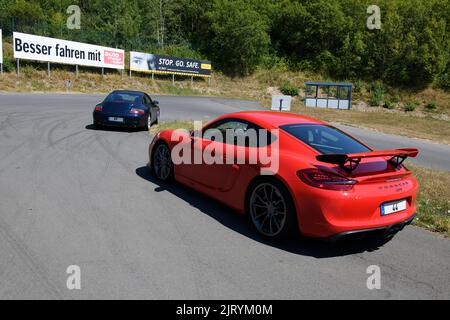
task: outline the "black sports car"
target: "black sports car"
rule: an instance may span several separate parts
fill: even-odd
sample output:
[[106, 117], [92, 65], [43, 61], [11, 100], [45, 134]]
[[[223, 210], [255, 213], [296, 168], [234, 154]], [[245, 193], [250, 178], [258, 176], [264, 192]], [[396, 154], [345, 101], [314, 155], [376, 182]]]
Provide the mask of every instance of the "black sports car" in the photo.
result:
[[152, 100], [149, 95], [143, 92], [121, 90], [110, 93], [103, 102], [95, 106], [93, 114], [93, 122], [95, 126], [116, 126], [136, 128], [150, 128], [151, 124], [158, 123], [160, 113], [160, 109], [158, 101]]

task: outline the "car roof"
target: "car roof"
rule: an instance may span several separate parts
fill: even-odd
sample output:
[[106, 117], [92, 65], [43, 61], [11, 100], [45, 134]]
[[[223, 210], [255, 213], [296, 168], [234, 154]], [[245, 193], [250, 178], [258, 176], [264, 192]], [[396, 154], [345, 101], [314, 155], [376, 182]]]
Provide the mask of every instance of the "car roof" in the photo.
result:
[[249, 121], [258, 125], [265, 128], [277, 128], [284, 125], [295, 124], [321, 124], [325, 125], [326, 123], [322, 121], [302, 115], [290, 113], [273, 111], [244, 111], [225, 115], [219, 119], [232, 118], [236, 118]]

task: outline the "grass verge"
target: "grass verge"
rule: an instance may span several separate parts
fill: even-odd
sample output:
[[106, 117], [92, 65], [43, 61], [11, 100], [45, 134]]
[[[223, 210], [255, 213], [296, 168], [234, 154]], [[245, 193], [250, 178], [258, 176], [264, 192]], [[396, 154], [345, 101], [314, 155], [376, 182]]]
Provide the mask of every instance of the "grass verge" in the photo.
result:
[[150, 134], [154, 135], [160, 131], [164, 130], [168, 130], [181, 129], [191, 130], [195, 127], [193, 121], [168, 121], [166, 122], [161, 122], [157, 125], [153, 125], [150, 130]]
[[420, 167], [410, 163], [406, 166], [413, 171], [415, 176], [419, 183], [419, 192], [417, 200], [417, 218], [414, 223], [416, 225], [424, 228], [428, 230], [441, 233], [450, 238], [450, 172]]

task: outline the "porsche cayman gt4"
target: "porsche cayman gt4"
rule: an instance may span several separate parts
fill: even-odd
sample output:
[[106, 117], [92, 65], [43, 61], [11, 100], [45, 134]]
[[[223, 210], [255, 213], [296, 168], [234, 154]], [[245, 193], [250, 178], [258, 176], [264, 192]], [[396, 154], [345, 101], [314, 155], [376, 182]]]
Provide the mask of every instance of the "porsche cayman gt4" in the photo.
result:
[[418, 185], [411, 172], [402, 164], [407, 157], [416, 157], [420, 151], [416, 149], [375, 150], [346, 133], [324, 122], [295, 114], [262, 111], [236, 113], [223, 116], [209, 123], [200, 130], [190, 132], [181, 130], [165, 130], [158, 133], [153, 139], [149, 147], [149, 166], [160, 181], [175, 180], [223, 203], [248, 217], [261, 236], [272, 239], [285, 238], [296, 231], [305, 236], [335, 240], [342, 238], [370, 235], [389, 238], [414, 220], [416, 209], [415, 201]]

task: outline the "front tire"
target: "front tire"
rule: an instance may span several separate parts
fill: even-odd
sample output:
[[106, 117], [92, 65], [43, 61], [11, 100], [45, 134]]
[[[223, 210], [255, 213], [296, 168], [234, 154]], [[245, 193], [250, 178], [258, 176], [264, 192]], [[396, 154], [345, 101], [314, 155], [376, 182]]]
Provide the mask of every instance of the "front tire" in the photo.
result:
[[252, 224], [258, 233], [265, 238], [276, 241], [286, 239], [291, 237], [298, 232], [298, 230], [295, 207], [289, 192], [285, 186], [277, 180], [273, 179], [260, 179], [250, 186], [247, 198], [246, 212]]
[[171, 157], [171, 152], [167, 144], [163, 142], [161, 142], [156, 145], [154, 150], [152, 153], [152, 168], [153, 172], [159, 181], [168, 182], [173, 180], [174, 174], [173, 167], [173, 163]]

